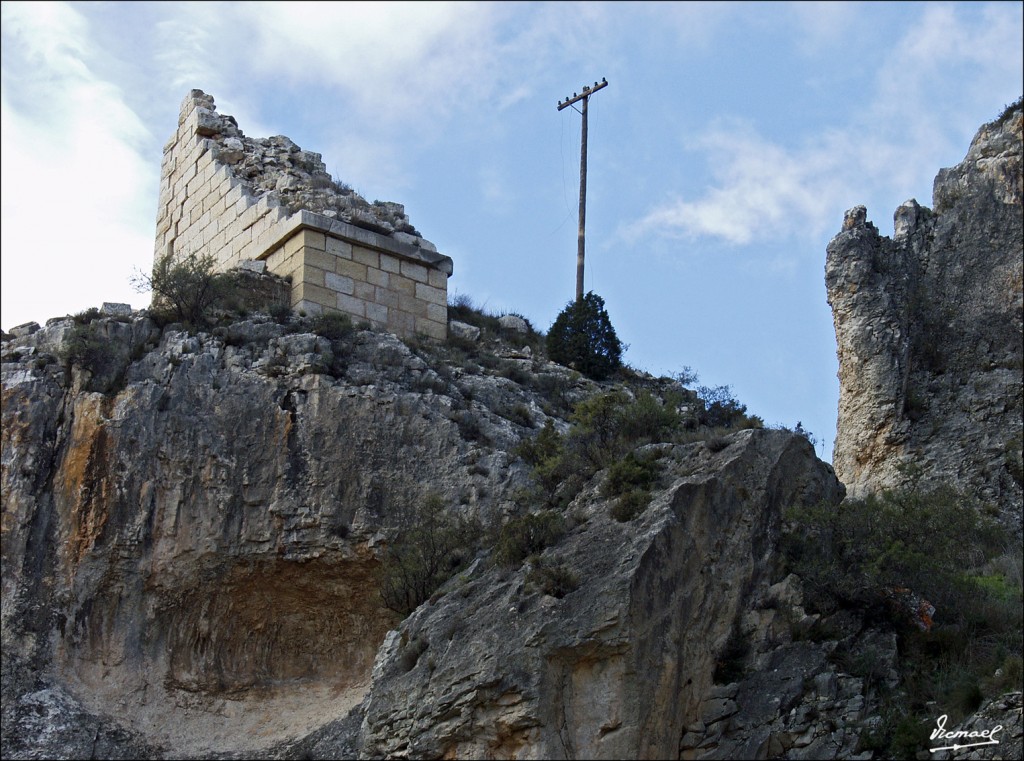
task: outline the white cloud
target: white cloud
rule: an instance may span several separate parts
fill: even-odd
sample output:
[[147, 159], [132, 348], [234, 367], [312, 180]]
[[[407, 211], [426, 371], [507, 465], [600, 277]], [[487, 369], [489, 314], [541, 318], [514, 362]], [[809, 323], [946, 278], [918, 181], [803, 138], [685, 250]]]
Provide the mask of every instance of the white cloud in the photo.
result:
[[[1003, 94], [1011, 102], [1024, 86], [1024, 50], [1021, 46], [1022, 12], [1019, 4], [988, 4], [975, 16], [965, 17], [962, 9], [944, 5], [930, 5], [925, 7], [920, 21], [881, 64], [875, 76], [876, 97], [871, 108], [871, 120], [903, 130], [914, 129], [916, 140], [960, 140], [963, 133], [970, 137], [979, 125], [974, 114], [979, 109], [990, 109], [992, 118], [1003, 103], [993, 103]], [[1015, 85], [1007, 91], [1008, 82]]]
[[352, 186], [356, 191], [370, 200], [398, 198], [401, 191], [409, 187], [412, 180], [399, 155], [387, 141], [383, 141], [377, 136], [353, 132], [339, 135], [325, 144], [317, 147], [316, 151], [321, 151], [328, 171], [336, 178]]
[[438, 3], [359, 3], [327, 4], [311, 2], [266, 3], [245, 19], [255, 32], [253, 43], [259, 51], [251, 60], [257, 73], [273, 72], [307, 84], [319, 82], [342, 89], [360, 110], [374, 113], [384, 122], [400, 119], [418, 121], [426, 115], [446, 112], [455, 102], [469, 102], [492, 89], [502, 45], [494, 38], [494, 21], [502, 11], [486, 4]]
[[207, 74], [213, 80], [226, 65], [236, 74], [305, 87], [322, 86], [326, 113], [340, 100], [381, 129], [417, 127], [420, 131], [441, 130], [451, 116], [509, 108], [532, 96], [549, 74], [554, 60], [576, 62], [585, 73], [580, 82], [594, 76], [592, 62], [606, 58], [620, 21], [634, 12], [633, 6], [557, 3], [552, 4], [445, 2], [291, 2], [251, 4], [187, 4], [184, 10], [169, 4], [162, 39], [173, 45], [164, 57], [169, 66], [179, 56], [191, 60], [170, 71], [183, 85]]
[[844, 154], [837, 151], [839, 141], [834, 137], [793, 152], [761, 136], [750, 124], [734, 121], [713, 126], [700, 138], [690, 145], [688, 149], [701, 153], [712, 167], [715, 184], [702, 198], [692, 201], [676, 199], [655, 208], [626, 232], [634, 236], [653, 232], [671, 237], [712, 236], [733, 244], [744, 245], [760, 239], [800, 232], [812, 235], [820, 235], [841, 192]]
[[163, 85], [181, 93], [182, 98], [190, 89], [197, 88], [216, 92], [223, 87], [226, 72], [223, 66], [218, 66], [217, 49], [220, 41], [219, 32], [223, 27], [221, 6], [209, 3], [174, 3], [159, 8], [169, 14], [154, 25], [154, 37], [153, 60], [160, 72]]
[[716, 2], [706, 3], [696, 2], [674, 3], [654, 2], [650, 3], [628, 3], [624, 5], [631, 15], [638, 11], [643, 12], [649, 23], [653, 23], [656, 28], [665, 28], [673, 34], [678, 44], [686, 46], [688, 50], [706, 53], [712, 50], [721, 27], [734, 24], [749, 17], [752, 11], [756, 12], [757, 8], [750, 3], [742, 2]]
[[963, 18], [954, 7], [925, 7], [921, 19], [866, 78], [874, 92], [864, 109], [845, 126], [801, 138], [768, 138], [751, 122], [715, 122], [685, 147], [709, 164], [714, 182], [699, 198], [665, 200], [637, 221], [623, 227], [619, 235], [633, 239], [645, 235], [692, 238], [707, 237], [738, 245], [796, 236], [819, 236], [838, 227], [838, 213], [863, 199], [883, 198], [888, 207], [873, 210], [884, 219], [901, 202], [916, 193], [924, 204], [932, 200], [918, 189], [930, 188], [932, 178], [946, 160], [958, 161], [968, 148], [965, 142], [978, 126], [979, 105], [989, 103], [989, 115], [994, 118], [1000, 97], [1009, 103], [1016, 95], [998, 96], [1008, 85], [1018, 83], [1022, 64], [1020, 9], [991, 5], [977, 18]]
[[[559, 25], [550, 21], [569, 11], [559, 6], [530, 7], [490, 3], [293, 2], [250, 4], [169, 4], [158, 6], [163, 16], [157, 25], [157, 59], [163, 81], [172, 83], [179, 98], [195, 86], [216, 97], [219, 112], [233, 114], [246, 134], [263, 137], [282, 129], [283, 102], [292, 97], [311, 115], [309, 130], [327, 134], [327, 140], [302, 147], [321, 152], [330, 168], [336, 166], [345, 181], [357, 184], [366, 176], [385, 189], [409, 186], [406, 149], [412, 138], [420, 145], [444, 135], [452, 120], [482, 115], [478, 123], [494, 125], [485, 115], [514, 106], [533, 94], [535, 73], [543, 70]], [[255, 102], [250, 80], [266, 81], [275, 97]]]
[[128, 279], [134, 266], [146, 265], [151, 257], [157, 171], [139, 152], [150, 136], [115, 87], [93, 76], [89, 61], [102, 53], [91, 44], [87, 21], [67, 4], [3, 4], [2, 144], [3, 224], [2, 324], [6, 327], [29, 320], [38, 320], [97, 305], [92, 297], [100, 293], [100, 300], [143, 301], [129, 288]]

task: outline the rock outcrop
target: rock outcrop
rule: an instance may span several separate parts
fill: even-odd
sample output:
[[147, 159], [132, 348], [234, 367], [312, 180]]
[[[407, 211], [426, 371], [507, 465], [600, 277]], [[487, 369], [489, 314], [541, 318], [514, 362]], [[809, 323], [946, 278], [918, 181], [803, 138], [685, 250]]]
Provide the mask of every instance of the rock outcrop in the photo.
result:
[[[569, 529], [563, 540], [518, 567], [492, 563], [486, 551], [403, 622], [382, 604], [376, 571], [397, 513], [435, 493], [454, 511], [494, 526], [521, 512], [528, 468], [514, 453], [517, 443], [548, 419], [563, 430], [568, 406], [602, 388], [518, 345], [473, 362], [453, 363], [387, 334], [356, 330], [342, 337], [307, 332], [313, 321], [252, 319], [196, 335], [157, 326], [144, 315], [119, 315], [81, 325], [67, 318], [3, 343], [3, 731], [5, 757], [27, 758], [98, 754], [110, 757], [282, 756], [657, 757], [715, 753], [783, 741], [796, 758], [822, 750], [815, 739], [835, 733], [790, 710], [817, 695], [788, 674], [821, 675], [836, 711], [864, 715], [862, 685], [845, 680], [825, 658], [832, 644], [795, 643], [791, 625], [805, 617], [791, 583], [780, 584], [777, 542], [784, 507], [841, 500], [843, 488], [803, 437], [786, 431], [745, 430], [714, 442], [648, 445], [665, 469], [649, 508], [633, 521], [614, 521], [598, 471], [567, 510]], [[102, 337], [106, 351], [89, 359], [89, 369], [64, 362], [66, 346], [84, 333]], [[747, 677], [785, 686], [786, 701], [758, 707]], [[534, 575], [540, 568], [564, 568], [578, 583], [553, 595]], [[722, 659], [738, 637], [744, 641], [743, 668], [720, 685]], [[517, 325], [501, 328], [513, 342], [529, 341]], [[855, 728], [833, 748], [852, 747]]]
[[512, 574], [496, 569], [467, 574], [434, 604], [422, 607], [384, 643], [364, 711], [362, 738], [365, 755], [466, 758], [662, 758], [676, 756], [688, 723], [700, 718], [720, 654], [755, 592], [763, 593], [771, 581], [774, 545], [784, 505], [841, 498], [841, 489], [831, 473], [817, 462], [807, 441], [788, 432], [753, 430], [735, 434], [722, 452], [712, 454], [704, 444], [674, 446], [661, 452], [671, 481], [639, 519], [626, 525], [608, 519], [609, 505], [593, 490], [577, 499], [579, 527], [538, 562], [569, 567], [583, 581], [578, 589], [559, 599], [530, 587], [525, 566]]
[[826, 281], [838, 343], [840, 398], [833, 466], [852, 494], [913, 483], [949, 482], [997, 509], [1006, 523], [1020, 529], [1022, 496], [1022, 348], [1022, 110], [1020, 100], [997, 120], [980, 128], [962, 164], [939, 172], [934, 184], [934, 210], [909, 200], [896, 211], [894, 238], [883, 237], [867, 219], [864, 206], [848, 210], [841, 232], [828, 245]]
[[506, 453], [517, 439], [508, 420], [479, 408], [476, 428], [496, 443], [485, 450], [460, 435], [458, 414], [473, 404], [441, 379], [393, 335], [364, 332], [340, 343], [268, 321], [230, 325], [217, 335], [159, 331], [147, 317], [126, 321], [98, 319], [86, 327], [107, 347], [90, 372], [61, 366], [60, 349], [77, 327], [68, 319], [5, 345], [3, 388], [3, 628], [5, 655], [31, 665], [39, 674], [51, 668], [90, 711], [112, 713], [159, 745], [187, 754], [217, 746], [218, 722], [234, 726], [234, 736], [300, 732], [319, 698], [358, 701], [368, 682], [377, 648], [397, 618], [381, 604], [374, 575], [375, 549], [398, 506], [421, 501], [429, 490], [486, 518], [509, 506], [508, 490], [521, 481], [523, 468]]
[[[702, 403], [679, 383], [626, 372], [621, 382], [598, 384], [544, 358], [541, 341], [525, 319], [459, 313], [442, 343], [358, 328], [342, 316], [297, 317], [280, 310], [279, 285], [254, 272], [252, 298], [279, 306], [243, 319], [216, 309], [205, 331], [194, 333], [115, 306], [2, 335], [2, 609], [2, 745], [4, 758], [872, 758], [886, 729], [883, 696], [901, 688], [896, 634], [843, 605], [819, 607], [780, 551], [780, 536], [792, 537], [799, 508], [833, 509], [846, 488], [798, 432], [700, 428]], [[828, 281], [840, 342], [843, 385], [837, 464], [856, 491], [911, 479], [952, 479], [1019, 521], [1021, 380], [1020, 141], [1020, 106], [980, 132], [964, 165], [939, 175], [935, 213], [908, 202], [898, 214], [895, 239], [882, 238], [858, 208], [829, 248]], [[403, 608], [387, 595], [387, 568], [417, 506], [436, 505], [450, 524], [477, 531], [464, 557], [444, 556], [446, 579]], [[318, 158], [283, 143], [248, 143], [218, 116], [218, 147], [262, 189], [338, 205]], [[523, 457], [542, 463], [551, 435], [578, 458], [564, 482], [545, 494]], [[527, 518], [557, 522], [558, 530], [503, 555], [504, 529]], [[987, 705], [963, 726], [985, 726], [1019, 707], [1019, 692]], [[622, 445], [613, 429], [634, 424], [646, 432]], [[643, 486], [624, 494], [609, 487], [624, 474]], [[659, 439], [660, 422], [671, 417], [673, 432]]]

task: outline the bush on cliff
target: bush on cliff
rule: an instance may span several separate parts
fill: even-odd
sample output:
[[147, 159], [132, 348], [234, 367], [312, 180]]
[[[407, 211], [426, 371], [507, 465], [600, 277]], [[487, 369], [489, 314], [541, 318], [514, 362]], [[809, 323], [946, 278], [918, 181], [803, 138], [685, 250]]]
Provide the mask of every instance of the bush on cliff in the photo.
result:
[[991, 546], [994, 529], [962, 494], [944, 487], [930, 490], [908, 489], [887, 491], [860, 499], [848, 499], [835, 508], [818, 507], [792, 511], [788, 517], [798, 528], [787, 536], [785, 548], [789, 559], [822, 608], [851, 605], [882, 611], [890, 606], [893, 589], [910, 589], [926, 598], [947, 617], [963, 611], [964, 571], [986, 561], [986, 547]]
[[999, 555], [1007, 545], [996, 526], [981, 517], [977, 504], [951, 488], [910, 488], [883, 492], [860, 499], [849, 499], [835, 507], [821, 506], [788, 511], [789, 525], [782, 544], [789, 568], [803, 578], [808, 610], [827, 617], [841, 609], [859, 609], [871, 622], [896, 629], [899, 646], [899, 692], [884, 692], [882, 725], [862, 736], [862, 749], [876, 749], [886, 757], [905, 757], [906, 748], [921, 747], [911, 729], [934, 721], [937, 704], [954, 724], [977, 708], [982, 699], [1021, 688], [1022, 615], [1021, 552], [1019, 544]]
[[399, 516], [394, 537], [384, 552], [378, 574], [378, 580], [382, 601], [387, 608], [405, 616], [431, 597], [442, 584], [465, 567], [472, 558], [476, 548], [476, 539], [481, 533], [480, 524], [449, 514], [440, 495], [430, 495], [424, 501]]
[[211, 255], [199, 256], [195, 253], [179, 258], [169, 253], [157, 258], [151, 274], [138, 273], [132, 280], [134, 287], [140, 292], [153, 291], [152, 315], [157, 321], [165, 324], [176, 321], [196, 327], [204, 326], [208, 322], [210, 310], [219, 299], [223, 298], [230, 287], [229, 277], [215, 271], [215, 258]]
[[551, 510], [543, 510], [511, 519], [500, 528], [495, 543], [495, 559], [500, 565], [517, 566], [527, 558], [540, 552], [559, 541], [565, 533], [566, 529], [565, 521], [561, 514]]
[[547, 335], [546, 344], [549, 358], [553, 361], [572, 368], [595, 380], [604, 380], [621, 368], [622, 345], [617, 336], [606, 311], [603, 299], [590, 291], [580, 299], [569, 303], [557, 317]]
[[[640, 392], [634, 399], [620, 389], [597, 395], [578, 403], [570, 418], [571, 426], [567, 433], [560, 434], [549, 420], [536, 437], [522, 441], [516, 451], [533, 469], [533, 477], [548, 505], [564, 505], [571, 501], [589, 478], [601, 468], [613, 467], [612, 478], [621, 481], [628, 480], [626, 473], [631, 463], [640, 462], [630, 454], [637, 447], [648, 443], [670, 440], [683, 424], [674, 398], [661, 402], [648, 392]], [[649, 486], [653, 479], [642, 483], [636, 483], [631, 486]]]
[[60, 356], [66, 371], [70, 372], [72, 367], [78, 367], [89, 373], [84, 388], [89, 391], [107, 392], [114, 385], [115, 377], [123, 371], [122, 363], [110, 340], [103, 332], [99, 323], [87, 322], [79, 322], [76, 315], [76, 323], [64, 338], [60, 351]]
[[698, 420], [700, 424], [709, 428], [732, 428], [761, 427], [760, 425], [749, 425], [756, 417], [747, 417], [746, 412], [746, 406], [733, 396], [730, 385], [713, 387], [699, 386], [696, 390], [698, 397], [704, 406], [704, 410], [698, 413]]

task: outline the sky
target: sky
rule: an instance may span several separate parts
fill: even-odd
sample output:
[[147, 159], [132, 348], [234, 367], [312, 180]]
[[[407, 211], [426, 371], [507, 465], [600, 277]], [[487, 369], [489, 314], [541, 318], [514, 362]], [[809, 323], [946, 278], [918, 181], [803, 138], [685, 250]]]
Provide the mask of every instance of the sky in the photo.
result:
[[581, 115], [557, 102], [604, 77], [610, 84], [589, 99], [585, 289], [602, 296], [630, 366], [659, 376], [694, 370], [703, 386], [725, 386], [768, 425], [801, 426], [815, 436], [819, 456], [831, 460], [839, 392], [834, 328], [824, 286], [825, 249], [849, 208], [862, 203], [882, 234], [892, 235], [892, 213], [909, 197], [931, 206], [934, 175], [962, 160], [976, 130], [1024, 92], [1022, 3], [812, 3], [328, 3], [2, 2], [2, 15], [2, 221], [0, 325], [5, 327], [76, 313], [109, 300], [147, 307], [150, 297], [131, 288], [132, 275], [151, 267], [162, 147], [175, 129], [180, 102], [193, 87], [214, 95], [219, 113], [233, 115], [247, 137], [287, 136], [304, 149], [321, 153], [328, 170], [367, 198], [403, 202], [412, 224], [455, 263], [448, 296], [464, 295], [493, 314], [515, 312], [545, 331], [575, 294]]

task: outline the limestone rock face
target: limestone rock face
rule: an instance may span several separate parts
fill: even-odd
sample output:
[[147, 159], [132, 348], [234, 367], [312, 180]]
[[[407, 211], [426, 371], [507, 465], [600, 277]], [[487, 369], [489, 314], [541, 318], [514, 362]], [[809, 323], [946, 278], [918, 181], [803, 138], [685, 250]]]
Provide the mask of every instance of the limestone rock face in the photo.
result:
[[[61, 366], [59, 347], [76, 328], [69, 319], [3, 345], [3, 662], [22, 663], [34, 676], [52, 678], [94, 714], [117, 714], [121, 727], [145, 735], [150, 743], [188, 755], [220, 747], [239, 750], [317, 727], [328, 696], [335, 712], [363, 697], [377, 650], [398, 619], [380, 602], [375, 575], [378, 548], [396, 512], [434, 492], [461, 510], [492, 518], [509, 504], [509, 491], [523, 484], [524, 468], [506, 453], [518, 439], [511, 422], [483, 408], [476, 410], [476, 440], [463, 439], [458, 414], [473, 405], [392, 335], [362, 332], [342, 343], [268, 322], [239, 323], [211, 335], [159, 330], [146, 317], [130, 322], [100, 319], [88, 327], [110, 347], [92, 375], [104, 377], [102, 394], [88, 372]], [[21, 695], [4, 695], [17, 723], [31, 716], [38, 701], [17, 705], [26, 692], [47, 695], [48, 684], [19, 681], [15, 672], [4, 688], [22, 683]]]
[[[308, 330], [313, 320], [255, 318], [192, 335], [136, 315], [98, 318], [86, 326], [62, 319], [3, 343], [2, 524], [3, 755], [10, 758], [102, 757], [675, 757], [689, 736], [706, 750], [762, 743], [764, 721], [815, 737], [816, 729], [764, 708], [740, 730], [725, 729], [738, 700], [749, 713], [760, 682], [715, 687], [717, 668], [737, 629], [756, 644], [749, 664], [756, 674], [788, 664], [815, 674], [829, 671], [818, 649], [772, 660], [799, 596], [777, 582], [781, 510], [791, 505], [839, 502], [844, 489], [804, 438], [786, 431], [746, 430], [713, 442], [647, 445], [665, 466], [661, 486], [642, 515], [624, 524], [612, 519], [598, 471], [568, 509], [569, 531], [538, 558], [512, 568], [491, 562], [486, 551], [404, 621], [382, 605], [376, 571], [398, 514], [437, 493], [450, 510], [492, 525], [520, 512], [528, 472], [515, 446], [547, 420], [564, 430], [566, 409], [602, 388], [521, 348], [494, 355], [484, 365], [447, 363], [388, 334], [362, 330], [328, 338]], [[85, 332], [105, 346], [83, 364], [65, 364], [62, 351]], [[577, 582], [556, 598], [534, 575], [540, 568], [564, 568]]]
[[909, 483], [949, 481], [996, 507], [1008, 524], [1020, 527], [1022, 494], [1021, 433], [1023, 348], [1022, 343], [1022, 110], [1019, 101], [997, 120], [980, 128], [963, 163], [940, 171], [934, 183], [934, 211], [909, 200], [896, 211], [894, 238], [881, 237], [861, 206], [847, 212], [842, 231], [828, 244], [825, 280], [838, 342], [840, 397], [834, 464], [837, 474], [853, 495]]
[[841, 499], [842, 490], [829, 469], [817, 461], [807, 441], [788, 432], [757, 430], [733, 434], [726, 450], [713, 455], [704, 444], [671, 447], [663, 453], [673, 481], [638, 520], [625, 524], [607, 520], [608, 504], [591, 491], [577, 499], [580, 525], [540, 562], [571, 568], [581, 581], [579, 588], [559, 599], [530, 587], [525, 567], [511, 573], [493, 569], [467, 574], [433, 605], [422, 606], [387, 640], [379, 654], [373, 682], [365, 704], [360, 743], [369, 757], [523, 758], [675, 758], [687, 725], [701, 718], [719, 656], [751, 596], [768, 588], [782, 507], [792, 504]]

